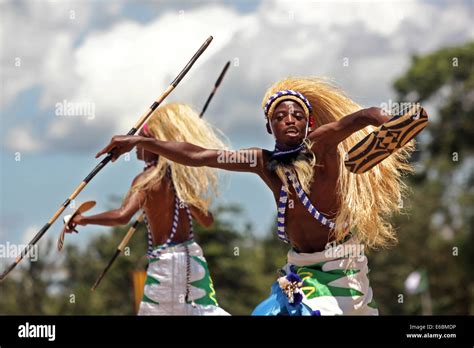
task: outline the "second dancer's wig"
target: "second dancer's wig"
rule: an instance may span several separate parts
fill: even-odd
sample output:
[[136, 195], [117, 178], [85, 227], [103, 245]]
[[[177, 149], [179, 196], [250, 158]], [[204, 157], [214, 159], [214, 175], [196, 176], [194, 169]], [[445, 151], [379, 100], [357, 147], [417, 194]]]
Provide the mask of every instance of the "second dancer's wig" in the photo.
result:
[[[186, 142], [206, 148], [227, 150], [225, 138], [220, 132], [199, 116], [199, 114], [188, 105], [177, 103], [170, 103], [155, 110], [149, 119], [145, 131], [148, 136], [164, 141]], [[218, 195], [218, 178], [216, 169], [208, 167], [192, 167], [179, 164], [160, 156], [156, 166], [146, 178], [140, 181], [132, 187], [132, 191], [147, 190], [163, 179], [169, 167], [170, 168], [175, 189], [179, 199], [207, 213], [212, 195]]]

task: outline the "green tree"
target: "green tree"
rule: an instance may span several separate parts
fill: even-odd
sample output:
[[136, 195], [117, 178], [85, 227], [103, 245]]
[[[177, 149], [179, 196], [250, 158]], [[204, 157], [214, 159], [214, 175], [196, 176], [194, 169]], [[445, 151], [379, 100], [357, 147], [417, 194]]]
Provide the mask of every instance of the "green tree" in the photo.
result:
[[53, 248], [53, 244], [51, 240], [47, 240], [40, 244], [42, 248], [37, 247], [37, 256], [36, 260], [31, 260], [27, 257], [24, 258], [22, 263], [15, 268], [10, 274], [8, 279], [0, 283], [0, 314], [4, 314], [8, 315], [17, 314], [33, 315], [38, 314], [55, 314], [55, 299], [53, 294], [55, 281], [51, 275], [55, 273], [56, 265], [52, 254]]
[[[374, 292], [382, 314], [421, 314], [419, 295], [405, 295], [404, 282], [409, 273], [420, 268], [427, 269], [434, 314], [473, 314], [474, 283], [471, 270], [474, 265], [473, 255], [474, 237], [474, 197], [473, 184], [474, 180], [473, 159], [474, 127], [474, 43], [470, 42], [462, 46], [445, 48], [423, 56], [413, 56], [410, 68], [394, 84], [400, 102], [412, 102], [417, 101], [426, 106], [431, 119], [428, 126], [419, 138], [415, 175], [408, 178], [407, 182], [411, 189], [411, 194], [404, 203], [406, 213], [393, 218], [399, 232], [399, 245], [392, 250], [375, 253], [371, 259], [371, 278]], [[403, 303], [399, 303], [399, 295], [403, 295]]]

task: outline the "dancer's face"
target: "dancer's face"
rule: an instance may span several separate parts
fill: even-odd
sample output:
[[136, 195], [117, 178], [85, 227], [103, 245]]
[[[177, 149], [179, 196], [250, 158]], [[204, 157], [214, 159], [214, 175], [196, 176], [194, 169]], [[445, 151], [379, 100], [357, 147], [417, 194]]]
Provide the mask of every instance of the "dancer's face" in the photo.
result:
[[297, 103], [293, 101], [282, 101], [275, 108], [271, 121], [272, 129], [277, 141], [281, 144], [283, 144], [289, 147], [294, 147], [299, 145], [303, 140], [305, 135], [307, 120], [303, 108]]

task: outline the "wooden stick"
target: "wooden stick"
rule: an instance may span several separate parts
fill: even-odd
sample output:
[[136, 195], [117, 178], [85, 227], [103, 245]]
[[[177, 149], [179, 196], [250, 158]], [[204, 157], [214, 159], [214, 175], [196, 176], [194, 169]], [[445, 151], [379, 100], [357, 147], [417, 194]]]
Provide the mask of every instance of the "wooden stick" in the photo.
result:
[[200, 117], [202, 117], [205, 112], [206, 111], [209, 104], [218, 88], [222, 81], [230, 65], [230, 61], [228, 61], [225, 65], [215, 84], [215, 85], [204, 106], [201, 112]]
[[98, 286], [105, 275], [115, 260], [121, 253], [124, 249], [135, 232], [140, 222], [142, 222], [144, 218], [145, 214], [143, 213], [139, 215], [139, 216], [135, 221], [126, 234], [118, 246], [117, 249], [115, 253], [105, 268], [99, 276], [91, 289], [91, 291], [95, 291], [95, 290]]
[[[91, 289], [91, 291], [95, 291], [102, 279], [105, 275], [115, 260], [121, 253], [135, 232], [139, 223], [144, 220], [144, 213], [142, 213], [137, 219], [131, 227], [117, 248], [116, 252], [111, 259], [106, 267], [98, 278], [95, 283]], [[228, 61], [224, 67], [218, 78], [216, 82], [213, 90], [207, 100], [199, 116], [202, 117], [206, 110], [212, 98], [220, 84], [226, 72], [230, 65], [230, 61]]]

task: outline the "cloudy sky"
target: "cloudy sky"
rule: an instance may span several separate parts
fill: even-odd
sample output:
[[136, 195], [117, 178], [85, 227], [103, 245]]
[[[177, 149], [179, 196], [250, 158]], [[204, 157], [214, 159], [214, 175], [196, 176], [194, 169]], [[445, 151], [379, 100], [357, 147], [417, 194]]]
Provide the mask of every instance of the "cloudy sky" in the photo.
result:
[[[266, 88], [280, 78], [292, 75], [329, 76], [363, 106], [381, 105], [394, 98], [391, 82], [408, 68], [411, 55], [429, 52], [445, 46], [461, 44], [473, 38], [473, 1], [269, 1], [118, 1], [2, 1], [0, 2], [1, 158], [0, 244], [28, 242], [97, 162], [93, 156], [113, 135], [126, 133], [151, 103], [164, 89], [209, 35], [215, 36], [213, 42], [168, 100], [185, 102], [201, 109], [224, 63], [231, 59], [232, 65], [205, 117], [228, 136], [233, 148], [253, 146], [273, 148], [272, 137], [266, 134], [260, 103]], [[244, 217], [252, 222], [256, 234], [261, 235], [269, 230], [275, 211], [271, 193], [252, 174], [227, 174], [223, 177], [220, 203], [239, 203], [245, 207]], [[113, 207], [110, 197], [122, 197], [142, 165], [133, 158], [127, 162], [124, 158], [106, 167], [78, 197], [77, 202], [93, 199], [98, 202], [95, 212]], [[58, 104], [72, 103], [86, 107], [79, 116], [58, 113]], [[90, 235], [108, 229], [88, 227], [74, 240], [84, 243]], [[59, 220], [47, 234], [55, 238], [62, 227]]]

